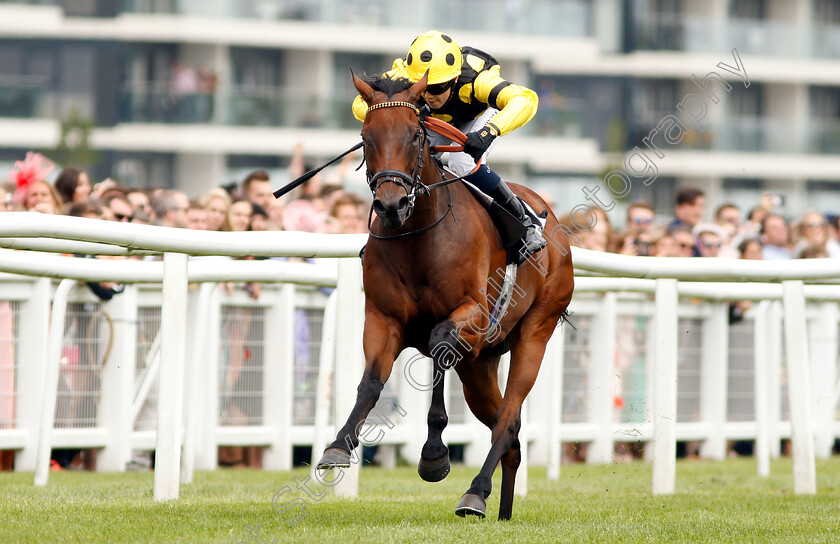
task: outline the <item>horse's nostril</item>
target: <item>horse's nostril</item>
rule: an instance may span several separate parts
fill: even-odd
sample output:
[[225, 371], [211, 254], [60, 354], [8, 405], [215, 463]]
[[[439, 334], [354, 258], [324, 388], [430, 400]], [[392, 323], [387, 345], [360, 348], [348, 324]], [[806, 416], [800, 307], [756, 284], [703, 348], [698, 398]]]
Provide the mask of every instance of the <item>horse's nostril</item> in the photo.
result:
[[405, 210], [409, 205], [409, 199], [406, 197], [401, 197], [399, 201], [398, 200], [398, 205], [397, 207], [399, 211]]
[[374, 200], [373, 205], [374, 211], [379, 215], [386, 213], [385, 207], [384, 206], [381, 201], [377, 199], [378, 200]]

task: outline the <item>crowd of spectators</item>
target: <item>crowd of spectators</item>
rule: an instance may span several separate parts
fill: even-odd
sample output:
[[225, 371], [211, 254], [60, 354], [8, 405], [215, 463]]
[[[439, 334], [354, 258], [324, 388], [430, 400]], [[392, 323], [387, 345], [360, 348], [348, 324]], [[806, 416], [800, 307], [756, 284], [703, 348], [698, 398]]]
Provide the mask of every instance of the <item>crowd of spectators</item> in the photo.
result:
[[[292, 230], [323, 233], [367, 233], [365, 218], [369, 203], [357, 193], [346, 191], [343, 186], [343, 174], [352, 156], [336, 169], [331, 179], [323, 180], [317, 176], [289, 195], [280, 199], [273, 198], [273, 182], [265, 170], [257, 170], [249, 173], [242, 181], [211, 189], [201, 195], [190, 195], [178, 189], [125, 187], [110, 178], [93, 184], [84, 170], [72, 166], [63, 169], [52, 184], [45, 180], [55, 165], [38, 153], [28, 153], [25, 161], [19, 161], [7, 176], [5, 185], [0, 190], [0, 203], [7, 211], [29, 211], [171, 227], [221, 231]], [[289, 168], [289, 177], [296, 177], [305, 171], [301, 150], [298, 146]]]
[[574, 244], [587, 249], [636, 256], [729, 258], [775, 260], [786, 259], [840, 257], [838, 215], [808, 211], [792, 221], [779, 212], [780, 197], [763, 193], [757, 205], [745, 213], [734, 203], [723, 203], [716, 207], [711, 221], [703, 221], [706, 211], [706, 199], [702, 190], [687, 186], [677, 192], [672, 217], [657, 223], [654, 208], [649, 202], [642, 200], [631, 202], [627, 208], [626, 223], [620, 228], [612, 224], [606, 214], [596, 209], [598, 220], [593, 229], [579, 235]]

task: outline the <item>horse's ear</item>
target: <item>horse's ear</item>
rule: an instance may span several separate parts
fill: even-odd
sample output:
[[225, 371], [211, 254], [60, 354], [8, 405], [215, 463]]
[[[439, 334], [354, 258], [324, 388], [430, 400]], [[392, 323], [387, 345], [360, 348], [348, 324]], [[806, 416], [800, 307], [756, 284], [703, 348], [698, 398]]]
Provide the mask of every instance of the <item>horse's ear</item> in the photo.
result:
[[415, 83], [408, 89], [407, 93], [407, 97], [411, 103], [416, 103], [424, 91], [426, 90], [428, 82], [428, 69], [423, 77]]
[[374, 91], [370, 85], [369, 85], [356, 75], [351, 71], [353, 79], [354, 85], [359, 92], [364, 101], [370, 106], [373, 100]]

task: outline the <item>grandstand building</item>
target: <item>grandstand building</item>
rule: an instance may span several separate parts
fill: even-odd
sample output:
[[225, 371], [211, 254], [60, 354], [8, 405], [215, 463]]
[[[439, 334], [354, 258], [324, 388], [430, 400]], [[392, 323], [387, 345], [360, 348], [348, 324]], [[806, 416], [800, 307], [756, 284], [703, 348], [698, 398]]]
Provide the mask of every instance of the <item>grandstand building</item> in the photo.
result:
[[[93, 177], [112, 177], [131, 186], [176, 186], [193, 195], [240, 178], [248, 169], [265, 168], [274, 173], [274, 185], [281, 186], [293, 147], [301, 141], [310, 162], [336, 155], [358, 142], [359, 125], [349, 110], [354, 91], [348, 70], [380, 72], [405, 52], [413, 36], [430, 28], [446, 30], [461, 43], [491, 52], [501, 63], [503, 77], [536, 89], [541, 99], [539, 112], [529, 125], [504, 138], [494, 151], [493, 164], [507, 178], [553, 194], [561, 210], [585, 201], [580, 188], [600, 183], [607, 172], [617, 169], [630, 173], [631, 187], [609, 187], [625, 199], [646, 198], [663, 214], [670, 213], [675, 189], [686, 184], [704, 188], [711, 204], [729, 200], [750, 208], [764, 190], [783, 195], [787, 213], [840, 211], [840, 43], [840, 4], [832, 0], [511, 0], [430, 0], [418, 3], [369, 0], [0, 0], [0, 166], [8, 166], [30, 149], [48, 151], [79, 136], [79, 126], [92, 122], [89, 141], [98, 154]], [[350, 181], [364, 191], [361, 171]], [[660, 126], [673, 115], [680, 124]]]

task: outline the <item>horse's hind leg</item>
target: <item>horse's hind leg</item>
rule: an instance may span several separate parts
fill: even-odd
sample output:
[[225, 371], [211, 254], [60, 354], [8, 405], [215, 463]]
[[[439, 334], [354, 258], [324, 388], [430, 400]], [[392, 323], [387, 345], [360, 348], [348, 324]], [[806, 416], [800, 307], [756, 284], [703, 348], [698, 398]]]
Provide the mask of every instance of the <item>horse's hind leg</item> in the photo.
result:
[[[477, 360], [468, 364], [458, 365], [456, 369], [462, 382], [465, 399], [471, 411], [479, 421], [492, 430], [495, 423], [496, 412], [502, 401], [502, 397], [498, 385], [498, 367], [500, 356], [480, 356]], [[455, 512], [460, 516], [473, 515], [484, 517], [486, 508], [485, 501], [486, 496], [473, 495], [469, 496], [465, 495]]]
[[[337, 434], [335, 441], [327, 448], [316, 466], [320, 469], [339, 467], [350, 467], [351, 453], [359, 444], [359, 428], [378, 400], [382, 389], [390, 374], [395, 360], [401, 350], [400, 328], [395, 323], [375, 313], [367, 313], [364, 331], [364, 349], [366, 360], [366, 367], [358, 387], [356, 402], [345, 424]], [[341, 387], [340, 383], [335, 387]]]
[[532, 314], [524, 319], [518, 328], [516, 333], [510, 336], [512, 348], [511, 364], [504, 397], [497, 411], [494, 425], [492, 431], [491, 447], [484, 464], [460, 502], [455, 512], [462, 515], [480, 501], [483, 505], [484, 500], [490, 494], [492, 486], [491, 479], [497, 465], [503, 460], [503, 476], [502, 495], [500, 500], [499, 519], [506, 520], [511, 518], [516, 469], [520, 461], [518, 435], [521, 424], [521, 405], [535, 382], [547, 342], [554, 330], [557, 320]]

